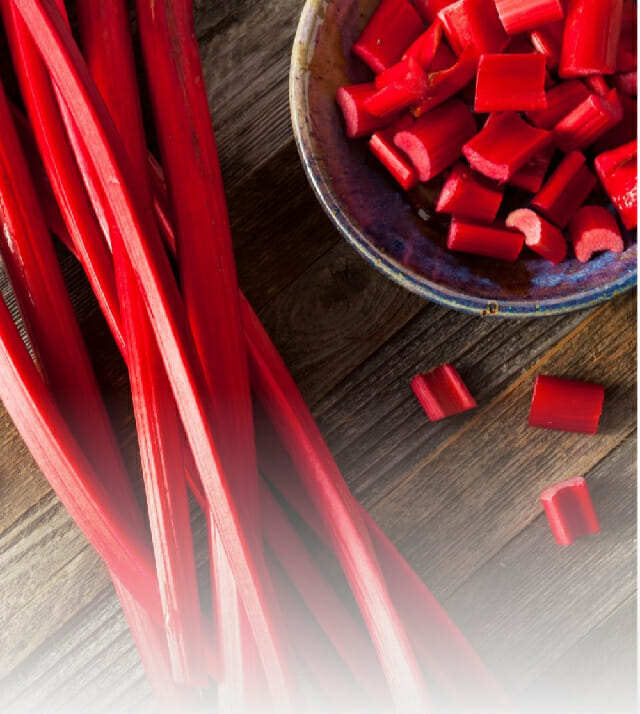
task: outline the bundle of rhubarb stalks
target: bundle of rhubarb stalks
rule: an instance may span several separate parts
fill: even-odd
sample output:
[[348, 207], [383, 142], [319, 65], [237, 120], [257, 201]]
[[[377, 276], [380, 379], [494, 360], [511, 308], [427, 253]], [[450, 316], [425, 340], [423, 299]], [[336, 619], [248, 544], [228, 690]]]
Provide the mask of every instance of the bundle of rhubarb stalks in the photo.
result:
[[447, 247], [452, 250], [509, 261], [518, 260], [524, 246], [554, 265], [570, 256], [568, 245], [579, 262], [588, 262], [597, 251], [623, 252], [626, 243], [619, 222], [629, 231], [637, 227], [637, 6], [635, 0], [414, 0], [382, 0], [351, 49], [376, 76], [370, 81], [339, 88], [335, 97], [344, 115], [346, 135], [350, 138], [369, 137], [370, 150], [405, 192], [443, 177], [435, 210], [451, 217]]
[[[158, 703], [185, 712], [212, 691], [221, 712], [382, 711], [421, 712], [487, 704], [493, 710], [505, 701], [499, 686], [433, 596], [349, 492], [290, 374], [238, 286], [223, 187], [190, 4], [187, 0], [137, 0], [135, 18], [142, 50], [143, 77], [151, 102], [158, 157], [150, 154], [143, 124], [128, 5], [125, 0], [77, 0], [77, 34], [71, 32], [63, 0], [0, 0], [3, 23], [20, 92], [10, 99], [0, 90], [0, 248], [28, 336], [29, 350], [3, 301], [0, 307], [0, 397], [46, 479], [106, 564]], [[56, 257], [54, 238], [63, 241], [81, 264], [128, 370], [147, 508], [135, 496], [133, 467], [123, 462]], [[198, 584], [189, 510], [190, 492], [208, 522], [210, 589]]]

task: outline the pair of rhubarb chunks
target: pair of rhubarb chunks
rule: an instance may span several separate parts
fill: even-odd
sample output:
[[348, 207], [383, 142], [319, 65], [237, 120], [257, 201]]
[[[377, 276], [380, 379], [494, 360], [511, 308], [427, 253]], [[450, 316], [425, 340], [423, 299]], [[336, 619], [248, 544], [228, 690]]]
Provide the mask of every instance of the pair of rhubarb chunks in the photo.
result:
[[[597, 431], [604, 401], [604, 390], [601, 385], [565, 379], [539, 374], [535, 380], [528, 425], [541, 428], [594, 435]], [[540, 497], [554, 536], [559, 545], [570, 545], [578, 537], [599, 532], [599, 525], [585, 478], [577, 477], [545, 489]], [[416, 375], [411, 382], [413, 391], [428, 417], [433, 422], [462, 413], [478, 406], [453, 364], [445, 364], [424, 374]]]
[[[583, 206], [600, 183], [628, 231], [637, 226], [637, 196], [636, 87], [626, 76], [636, 70], [635, 4], [629, 0], [604, 0], [600, 4], [582, 0], [458, 0], [454, 2], [383, 0], [351, 49], [376, 74], [373, 82], [339, 88], [336, 94], [349, 138], [369, 137], [370, 150], [405, 192], [448, 172], [435, 211], [451, 215], [448, 249], [510, 261], [518, 259], [524, 245], [551, 263], [561, 263], [567, 256], [566, 230], [576, 258], [585, 263], [597, 251], [623, 252], [623, 237], [614, 215], [605, 210], [600, 201]], [[532, 194], [527, 206], [508, 208], [523, 191]]]

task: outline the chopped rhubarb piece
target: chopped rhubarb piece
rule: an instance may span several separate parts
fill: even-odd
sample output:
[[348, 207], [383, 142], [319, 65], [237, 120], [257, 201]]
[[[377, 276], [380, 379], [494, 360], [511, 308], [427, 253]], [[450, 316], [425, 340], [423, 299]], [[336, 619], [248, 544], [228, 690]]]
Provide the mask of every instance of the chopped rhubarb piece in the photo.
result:
[[[425, 71], [429, 69], [441, 44], [443, 29], [441, 22], [436, 19], [422, 35], [410, 45], [403, 55], [403, 59], [411, 57], [417, 61]], [[375, 81], [378, 87], [379, 74]]]
[[458, 162], [453, 167], [450, 174], [441, 191], [436, 208], [437, 212], [448, 214], [480, 222], [491, 223], [495, 218], [500, 207], [504, 193], [504, 187], [493, 183], [485, 177], [474, 172], [462, 162]]
[[407, 47], [421, 35], [424, 29], [423, 21], [411, 3], [407, 0], [382, 0], [358, 39], [352, 47], [352, 51], [359, 57], [377, 74], [387, 69], [399, 61]]
[[377, 118], [396, 113], [423, 98], [428, 88], [426, 73], [418, 62], [410, 56], [378, 76], [387, 75], [380, 84], [381, 88], [374, 94], [366, 98], [363, 103], [364, 109]]
[[635, 0], [625, 0], [623, 7], [623, 11], [622, 26], [616, 61], [616, 72], [628, 72], [637, 69], [637, 8]]
[[604, 389], [601, 385], [543, 375], [538, 375], [535, 381], [529, 420], [529, 426], [562, 431], [590, 434], [596, 434], [604, 400]]
[[511, 177], [508, 181], [508, 183], [533, 193], [539, 191], [544, 181], [547, 172], [555, 151], [554, 146], [549, 146], [534, 157]]
[[529, 36], [531, 43], [537, 52], [545, 56], [548, 69], [555, 71], [559, 64], [562, 45], [562, 41], [564, 28], [564, 22], [561, 21], [548, 24], [537, 28], [531, 32]]
[[517, 229], [524, 235], [525, 243], [531, 250], [553, 263], [560, 263], [566, 258], [567, 250], [567, 244], [560, 230], [530, 209], [525, 208], [511, 212], [506, 220], [507, 227]]
[[595, 168], [602, 184], [617, 210], [625, 227], [630, 230], [637, 226], [637, 140], [634, 139], [625, 145], [599, 155], [595, 161]]
[[531, 204], [537, 211], [560, 228], [564, 228], [569, 222], [576, 211], [586, 199], [594, 188], [597, 182], [595, 177], [587, 167], [584, 155], [579, 152], [572, 152], [567, 154], [536, 196], [532, 199]]
[[621, 93], [619, 97], [623, 110], [623, 117], [622, 121], [601, 137], [594, 143], [594, 148], [597, 153], [601, 153], [618, 147], [635, 139], [637, 134], [637, 103], [636, 99], [625, 94]]
[[394, 145], [394, 138], [397, 132], [413, 125], [413, 118], [405, 117], [392, 127], [374, 133], [369, 142], [369, 148], [405, 191], [411, 190], [418, 182], [417, 173], [406, 156]]
[[613, 86], [628, 96], [637, 96], [637, 89], [638, 85], [637, 74], [637, 70], [626, 72], [613, 75], [611, 79]]
[[463, 148], [463, 153], [473, 168], [492, 179], [503, 182], [507, 181], [522, 167], [535, 156], [551, 144], [551, 133], [531, 126], [515, 113], [507, 112], [491, 118], [479, 133], [472, 138]]
[[601, 75], [590, 75], [583, 78], [582, 80], [589, 90], [593, 93], [599, 96], [606, 96], [611, 90], [605, 78]]
[[471, 112], [463, 103], [457, 100], [451, 100], [417, 120], [412, 126], [397, 133], [394, 140], [395, 145], [407, 154], [417, 171], [420, 181], [428, 181], [453, 164], [460, 156], [463, 144], [476, 132], [475, 121]]
[[588, 488], [586, 480], [581, 477], [575, 477], [545, 489], [541, 494], [540, 498], [546, 513], [554, 538], [559, 545], [566, 546], [570, 545], [578, 538], [600, 532], [600, 527]]
[[623, 115], [623, 109], [616, 90], [614, 89], [605, 97], [591, 95], [574, 109], [553, 128], [553, 139], [556, 145], [565, 152], [569, 152], [586, 148], [609, 130], [622, 121]]
[[569, 225], [569, 231], [575, 255], [580, 262], [589, 262], [593, 253], [605, 250], [620, 254], [624, 249], [623, 239], [616, 220], [608, 210], [601, 206], [584, 206], [576, 212]]
[[563, 19], [564, 13], [561, 0], [495, 0], [498, 14], [504, 28], [508, 35], [515, 35]]
[[523, 111], [545, 109], [547, 105], [545, 93], [545, 57], [537, 53], [531, 52], [526, 54], [484, 54], [480, 56], [477, 73], [474, 110], [479, 113], [505, 111]]
[[451, 68], [455, 65], [458, 60], [458, 58], [444, 42], [441, 42], [437, 49], [429, 69], [429, 73], [441, 72], [443, 70]]
[[570, 80], [561, 83], [549, 89], [546, 93], [547, 105], [546, 109], [526, 113], [527, 118], [535, 127], [550, 130], [569, 113], [590, 96], [590, 92], [580, 80]]
[[559, 71], [560, 77], [571, 77], [595, 74], [612, 74], [615, 70], [622, 24], [623, 0], [599, 0], [595, 1], [569, 0], [566, 15]]
[[414, 6], [425, 22], [432, 22], [437, 19], [438, 13], [444, 8], [456, 1], [454, 0], [414, 0]]
[[370, 135], [377, 130], [389, 125], [393, 121], [393, 117], [375, 117], [366, 110], [364, 106], [365, 101], [376, 94], [377, 90], [374, 82], [363, 84], [346, 86], [338, 89], [336, 93], [336, 101], [342, 111], [345, 123], [345, 133], [348, 138], [358, 138]]
[[459, 55], [468, 47], [472, 47], [477, 56], [483, 53], [494, 53], [502, 51], [508, 42], [508, 38], [501, 23], [493, 0], [459, 0], [439, 11], [438, 16], [443, 25], [446, 37], [454, 51]]
[[412, 113], [416, 119], [451, 98], [471, 82], [475, 74], [477, 66], [477, 59], [473, 49], [467, 48], [453, 65], [439, 71], [433, 71], [428, 74], [427, 87], [424, 99], [416, 106], [412, 108]]
[[428, 417], [432, 422], [458, 414], [476, 407], [477, 405], [454, 366], [450, 364], [445, 364], [425, 374], [415, 376], [411, 381], [413, 391]]
[[451, 222], [447, 245], [449, 250], [474, 254], [514, 262], [520, 254], [524, 243], [524, 238], [522, 233], [496, 225], [489, 226], [458, 219], [454, 217]]

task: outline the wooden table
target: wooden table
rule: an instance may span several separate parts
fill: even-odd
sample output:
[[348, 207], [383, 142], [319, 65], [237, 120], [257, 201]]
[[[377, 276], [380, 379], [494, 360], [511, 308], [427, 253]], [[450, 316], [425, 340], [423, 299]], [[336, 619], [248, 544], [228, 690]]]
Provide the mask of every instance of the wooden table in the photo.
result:
[[[613, 711], [611, 703], [620, 700], [620, 711], [633, 710], [635, 693], [636, 502], [636, 299], [631, 293], [591, 311], [525, 321], [474, 318], [422, 301], [385, 279], [352, 251], [322, 212], [303, 175], [291, 134], [287, 100], [288, 64], [301, 0], [197, 0], [197, 24], [228, 194], [241, 283], [299, 383], [351, 488], [429, 585], [504, 684], [535, 709], [548, 687], [561, 687], [565, 701], [585, 711]], [[0, 710], [39, 710], [43, 702], [95, 711], [150, 704], [150, 694], [105, 569], [47, 486], [3, 410], [0, 423]], [[607, 396], [600, 432], [592, 437], [529, 429], [526, 422], [533, 378], [541, 372], [605, 383]], [[134, 443], [125, 372], [76, 265], [66, 256], [63, 263], [124, 450], [131, 456]], [[543, 487], [572, 475], [587, 476], [603, 532], [564, 550], [554, 544], [537, 496]], [[409, 390], [410, 376], [446, 361], [456, 364], [480, 405], [476, 411], [430, 425]], [[196, 536], [202, 545], [206, 535], [201, 527]]]

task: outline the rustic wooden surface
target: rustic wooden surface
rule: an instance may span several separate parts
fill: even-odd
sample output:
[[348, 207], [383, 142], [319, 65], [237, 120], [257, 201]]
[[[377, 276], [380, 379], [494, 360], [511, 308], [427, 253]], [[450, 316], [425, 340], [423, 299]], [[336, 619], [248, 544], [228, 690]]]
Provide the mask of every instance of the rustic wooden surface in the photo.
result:
[[[197, 25], [230, 205], [241, 283], [294, 374], [352, 488], [439, 598], [508, 689], [538, 712], [544, 707], [544, 693], [553, 688], [580, 711], [633, 711], [635, 707], [636, 627], [636, 298], [629, 294], [588, 312], [519, 322], [465, 316], [419, 300], [380, 276], [342, 241], [317, 204], [303, 175], [291, 136], [287, 99], [288, 63], [301, 0], [196, 0]], [[0, 427], [0, 710], [41, 712], [44, 705], [80, 711], [146, 710], [151, 696], [104, 568], [48, 487], [2, 409]], [[591, 437], [528, 429], [525, 423], [533, 378], [539, 372], [603, 382], [607, 396], [600, 433]], [[125, 372], [76, 266], [64, 259], [71, 288], [122, 443], [131, 456], [134, 445]], [[554, 544], [537, 497], [543, 487], [571, 475], [587, 476], [603, 532], [564, 550]], [[455, 362], [480, 405], [477, 410], [430, 426], [410, 392], [410, 376], [444, 361]], [[195, 539], [202, 543], [207, 536], [200, 524]]]

